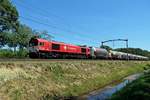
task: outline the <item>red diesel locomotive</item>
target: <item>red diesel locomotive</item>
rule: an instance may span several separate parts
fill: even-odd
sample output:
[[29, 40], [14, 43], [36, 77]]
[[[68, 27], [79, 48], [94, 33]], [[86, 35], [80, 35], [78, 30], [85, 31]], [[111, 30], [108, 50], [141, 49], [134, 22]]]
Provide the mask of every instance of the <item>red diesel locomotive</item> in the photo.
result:
[[86, 58], [90, 57], [90, 48], [85, 46], [80, 46], [69, 44], [64, 43], [62, 42], [50, 41], [43, 39], [36, 38], [32, 38], [29, 43], [29, 57], [32, 58]]

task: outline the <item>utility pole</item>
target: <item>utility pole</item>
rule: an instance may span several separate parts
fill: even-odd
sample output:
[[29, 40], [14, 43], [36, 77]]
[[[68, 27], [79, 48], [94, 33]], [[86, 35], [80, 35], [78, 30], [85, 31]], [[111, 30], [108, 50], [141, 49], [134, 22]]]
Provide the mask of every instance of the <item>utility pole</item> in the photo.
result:
[[128, 52], [129, 54], [128, 49], [128, 39], [126, 39], [126, 43], [127, 53], [127, 59], [129, 62], [129, 55]]

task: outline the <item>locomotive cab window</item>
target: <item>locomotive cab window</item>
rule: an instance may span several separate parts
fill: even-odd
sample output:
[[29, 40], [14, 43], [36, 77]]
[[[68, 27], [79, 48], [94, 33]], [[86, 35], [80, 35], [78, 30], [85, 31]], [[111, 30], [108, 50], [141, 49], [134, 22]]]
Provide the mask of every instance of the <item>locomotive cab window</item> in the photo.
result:
[[38, 40], [34, 39], [32, 39], [31, 41], [30, 39], [29, 45], [30, 47], [34, 46], [38, 46]]
[[44, 46], [44, 42], [40, 42], [39, 44], [40, 46]]
[[55, 50], [60, 50], [60, 45], [58, 44], [52, 44], [52, 49]]

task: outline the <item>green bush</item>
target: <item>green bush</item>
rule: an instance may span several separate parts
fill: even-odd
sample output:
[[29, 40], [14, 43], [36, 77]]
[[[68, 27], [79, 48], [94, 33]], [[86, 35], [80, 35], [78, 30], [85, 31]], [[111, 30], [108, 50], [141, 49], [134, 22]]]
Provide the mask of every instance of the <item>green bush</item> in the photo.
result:
[[25, 49], [21, 50], [16, 52], [16, 57], [20, 58], [24, 58], [27, 57], [28, 51]]
[[4, 49], [2, 50], [0, 50], [0, 57], [3, 58], [10, 58], [14, 57], [14, 54], [12, 50]]
[[0, 58], [23, 58], [27, 57], [28, 52], [27, 51], [26, 49], [20, 50], [15, 52], [10, 49], [1, 49], [0, 52]]

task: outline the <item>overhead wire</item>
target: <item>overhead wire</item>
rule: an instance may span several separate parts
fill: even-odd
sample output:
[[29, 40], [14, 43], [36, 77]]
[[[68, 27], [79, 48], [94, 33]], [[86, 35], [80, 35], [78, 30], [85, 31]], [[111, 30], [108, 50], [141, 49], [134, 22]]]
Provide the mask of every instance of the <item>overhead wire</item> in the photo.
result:
[[[49, 24], [43, 23], [34, 19], [21, 16], [20, 17], [26, 20], [29, 20], [35, 23], [36, 23], [47, 26], [52, 26]], [[81, 42], [82, 41], [88, 41], [85, 39], [80, 39], [76, 37], [75, 36], [75, 41]], [[60, 38], [64, 38], [65, 36], [64, 35]], [[56, 29], [58, 28], [54, 27], [52, 28], [56, 28]], [[94, 41], [93, 43], [95, 43]], [[61, 33], [61, 35], [62, 35], [62, 34]]]
[[[44, 15], [41, 17], [45, 17], [49, 19], [50, 16], [47, 16], [47, 14], [51, 14], [49, 15], [54, 16], [54, 18], [58, 17], [56, 18], [60, 19], [60, 21], [64, 20], [65, 19], [61, 17], [54, 14], [49, 13], [51, 12], [46, 11], [46, 9], [36, 8], [34, 5], [34, 8], [32, 4], [32, 7], [23, 5], [23, 4], [20, 0], [19, 3], [18, 2], [14, 2], [16, 3], [20, 5], [21, 3], [21, 7], [22, 6], [30, 10], [33, 9], [31, 10], [35, 10], [32, 12], [37, 12], [41, 14], [42, 15]], [[91, 39], [91, 36], [88, 36], [79, 32], [73, 32], [75, 31], [64, 29], [68, 31], [68, 32], [75, 33], [77, 33], [83, 36], [88, 37], [88, 39]], [[70, 26], [68, 23], [62, 23], [65, 25]], [[77, 35], [78, 34], [76, 34], [76, 35]], [[95, 39], [94, 38], [94, 40], [95, 40]]]
[[[36, 23], [37, 23], [51, 27], [51, 28], [58, 29], [58, 30], [64, 31], [64, 32], [67, 32], [67, 33], [76, 33], [70, 30], [67, 30], [67, 29], [59, 28], [56, 26], [41, 22], [39, 20], [38, 21], [34, 19], [31, 18], [26, 18], [26, 17], [21, 16], [23, 19], [30, 20]], [[40, 12], [40, 14], [44, 15], [44, 17], [49, 18], [47, 16], [45, 16], [46, 14], [42, 12], [42, 13]], [[20, 5], [23, 6], [28, 9], [30, 9], [31, 10], [31, 8], [27, 7], [24, 6], [24, 5]], [[86, 39], [88, 39], [86, 40], [87, 41], [87, 40], [91, 40], [91, 37], [89, 38], [86, 37]], [[79, 37], [81, 37], [81, 35], [83, 35], [83, 34], [80, 34], [80, 36]], [[97, 43], [92, 41], [93, 43]], [[36, 10], [34, 12], [39, 10]], [[84, 37], [84, 40], [85, 40], [85, 37]], [[77, 34], [75, 34], [76, 36]], [[99, 44], [98, 42], [97, 44]], [[16, 3], [16, 2], [15, 2]], [[45, 15], [44, 14], [45, 14]], [[78, 32], [79, 33], [79, 32]], [[61, 34], [62, 35], [62, 34]], [[94, 40], [95, 40], [95, 39]]]

